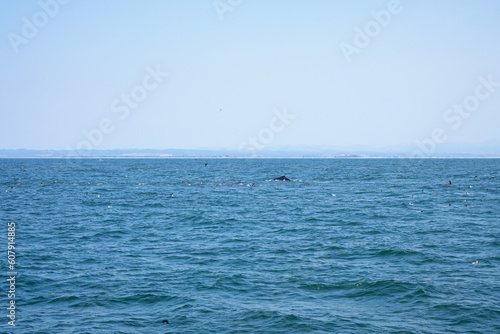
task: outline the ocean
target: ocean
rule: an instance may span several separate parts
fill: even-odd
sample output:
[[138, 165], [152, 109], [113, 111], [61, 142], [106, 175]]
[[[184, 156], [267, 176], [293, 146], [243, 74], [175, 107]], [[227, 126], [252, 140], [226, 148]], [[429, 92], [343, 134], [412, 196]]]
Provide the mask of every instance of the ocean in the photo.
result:
[[[0, 205], [3, 230], [0, 234], [0, 271], [2, 280], [0, 333], [496, 333], [500, 333], [500, 159], [197, 159], [0, 159]], [[9, 277], [15, 276], [15, 297], [9, 297]], [[15, 328], [8, 307], [15, 300]], [[8, 257], [9, 240], [15, 242], [14, 256]], [[8, 234], [8, 225], [15, 222], [15, 236]], [[273, 181], [284, 174], [292, 181]]]

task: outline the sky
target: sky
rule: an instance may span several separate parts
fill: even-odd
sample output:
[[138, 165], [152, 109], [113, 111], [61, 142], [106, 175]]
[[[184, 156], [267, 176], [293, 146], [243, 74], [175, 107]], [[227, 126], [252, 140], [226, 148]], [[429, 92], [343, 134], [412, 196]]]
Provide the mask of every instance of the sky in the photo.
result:
[[253, 150], [310, 147], [412, 147], [426, 153], [447, 145], [488, 145], [500, 143], [500, 2], [495, 0], [475, 1], [386, 0], [382, 1], [280, 0], [152, 0], [134, 1], [24, 0], [3, 2], [0, 14], [0, 149], [249, 149]]

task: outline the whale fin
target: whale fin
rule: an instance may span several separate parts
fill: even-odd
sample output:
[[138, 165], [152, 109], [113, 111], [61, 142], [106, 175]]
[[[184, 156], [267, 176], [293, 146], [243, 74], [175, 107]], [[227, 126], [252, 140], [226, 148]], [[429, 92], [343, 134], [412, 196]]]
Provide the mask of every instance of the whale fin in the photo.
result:
[[283, 175], [283, 176], [276, 178], [272, 179], [274, 180], [279, 181], [291, 181], [290, 179]]

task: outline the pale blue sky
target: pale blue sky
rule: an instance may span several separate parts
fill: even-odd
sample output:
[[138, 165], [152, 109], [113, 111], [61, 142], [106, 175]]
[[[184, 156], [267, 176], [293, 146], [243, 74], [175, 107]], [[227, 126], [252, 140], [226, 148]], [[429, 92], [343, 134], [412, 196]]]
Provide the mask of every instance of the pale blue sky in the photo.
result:
[[[70, 1], [55, 8], [53, 0], [31, 1], [3, 1], [0, 13], [0, 72], [0, 148], [59, 149], [75, 148], [88, 138], [82, 133], [96, 128], [107, 118], [107, 133], [95, 137], [91, 148], [102, 149], [129, 148], [237, 148], [251, 136], [265, 135], [275, 117], [273, 110], [284, 110], [296, 116], [259, 143], [271, 148], [297, 146], [341, 146], [364, 145], [374, 147], [408, 145], [430, 138], [434, 128], [442, 129], [448, 143], [476, 143], [500, 140], [500, 86], [481, 100], [470, 116], [444, 120], [447, 109], [474, 95], [481, 76], [500, 83], [500, 1], [399, 1], [399, 10], [385, 27], [375, 21], [371, 11], [389, 10], [391, 1], [275, 0], [219, 0], [233, 9], [219, 15], [212, 0]], [[365, 29], [372, 21], [381, 31], [373, 31], [370, 43], [347, 61], [340, 45], [355, 45], [356, 28]], [[134, 91], [148, 94], [125, 118], [125, 112], [115, 113], [112, 105], [123, 107], [121, 95]], [[152, 78], [145, 78], [152, 88], [149, 92], [140, 87], [150, 68], [170, 73], [157, 84]], [[33, 36], [24, 37], [35, 19], [40, 26]], [[44, 2], [51, 15], [41, 13]]]

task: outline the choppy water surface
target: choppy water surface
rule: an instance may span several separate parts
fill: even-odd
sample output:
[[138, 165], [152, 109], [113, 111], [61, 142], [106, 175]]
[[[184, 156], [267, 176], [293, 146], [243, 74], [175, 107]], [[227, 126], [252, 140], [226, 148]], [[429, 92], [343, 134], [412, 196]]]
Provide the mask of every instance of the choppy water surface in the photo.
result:
[[[500, 160], [489, 159], [102, 159], [62, 160], [54, 159], [1, 159], [0, 196], [1, 219], [4, 227], [0, 247], [7, 248], [7, 222], [16, 221], [17, 255], [16, 332], [23, 333], [417, 333], [500, 333]], [[7, 315], [7, 284], [3, 284], [0, 302]], [[7, 278], [7, 257], [1, 256], [1, 274]], [[11, 331], [3, 315], [0, 332]], [[271, 180], [285, 174], [292, 182]]]

